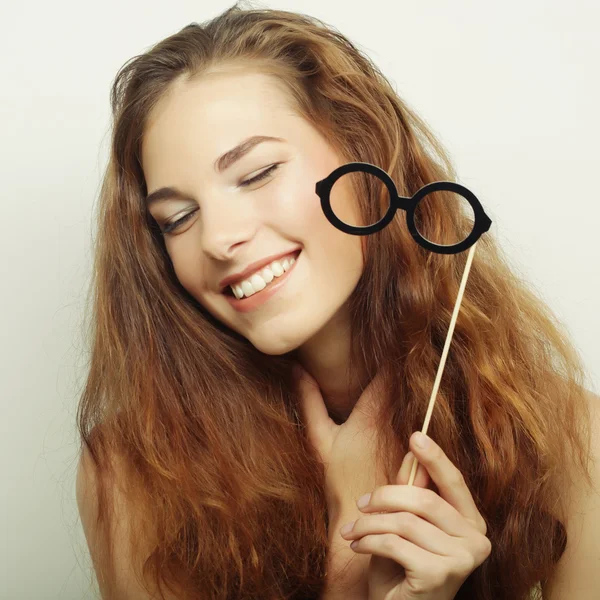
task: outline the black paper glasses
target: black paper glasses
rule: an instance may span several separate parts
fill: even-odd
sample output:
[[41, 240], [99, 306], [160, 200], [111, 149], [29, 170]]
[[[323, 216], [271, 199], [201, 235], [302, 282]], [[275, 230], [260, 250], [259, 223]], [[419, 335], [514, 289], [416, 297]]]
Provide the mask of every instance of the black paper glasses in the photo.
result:
[[[453, 254], [461, 252], [472, 246], [482, 234], [489, 230], [492, 222], [475, 195], [463, 185], [448, 181], [438, 181], [425, 185], [411, 197], [399, 196], [395, 184], [386, 171], [370, 163], [362, 162], [350, 162], [337, 168], [329, 175], [316, 183], [315, 191], [319, 195], [323, 212], [329, 221], [337, 228], [344, 232], [355, 235], [368, 235], [381, 230], [392, 221], [397, 210], [402, 208], [406, 213], [406, 222], [413, 239], [423, 247], [436, 253]], [[474, 222], [470, 233], [456, 243], [449, 245], [439, 244], [424, 237], [419, 231], [415, 218], [421, 201], [426, 201], [429, 194], [441, 191], [452, 191], [468, 202], [474, 215]], [[385, 185], [389, 193], [389, 205], [382, 217], [377, 216], [377, 222], [365, 226], [353, 225], [345, 221], [332, 209], [330, 193], [334, 185], [345, 175], [354, 172], [362, 172], [370, 174], [370, 181]]]

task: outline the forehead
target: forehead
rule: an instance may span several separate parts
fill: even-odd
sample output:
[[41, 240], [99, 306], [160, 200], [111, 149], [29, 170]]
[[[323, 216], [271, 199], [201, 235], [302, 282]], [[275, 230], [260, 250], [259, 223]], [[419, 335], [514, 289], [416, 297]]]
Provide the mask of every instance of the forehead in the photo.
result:
[[176, 147], [183, 149], [196, 146], [200, 140], [211, 147], [214, 153], [227, 150], [247, 134], [281, 135], [281, 128], [287, 127], [294, 116], [290, 95], [279, 80], [268, 74], [231, 69], [226, 72], [214, 72], [190, 81], [176, 80], [149, 114], [144, 132], [142, 155], [147, 160], [155, 151], [155, 147], [162, 148], [161, 154]]

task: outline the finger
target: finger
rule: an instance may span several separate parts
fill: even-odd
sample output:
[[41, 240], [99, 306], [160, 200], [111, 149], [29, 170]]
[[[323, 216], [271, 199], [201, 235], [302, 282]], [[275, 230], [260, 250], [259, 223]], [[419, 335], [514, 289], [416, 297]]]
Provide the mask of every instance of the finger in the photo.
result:
[[380, 371], [371, 380], [362, 392], [351, 413], [346, 422], [348, 427], [360, 427], [361, 430], [374, 427], [378, 425], [377, 415], [381, 407], [381, 400], [383, 392], [383, 379]]
[[429, 436], [425, 436], [426, 444], [423, 449], [416, 444], [418, 431], [410, 438], [410, 446], [416, 457], [425, 467], [439, 491], [440, 496], [457, 510], [461, 515], [475, 524], [479, 523], [482, 518], [464, 479], [463, 475], [449, 459], [440, 447]]
[[416, 575], [425, 577], [431, 570], [431, 559], [435, 556], [415, 544], [394, 534], [386, 533], [388, 534], [374, 534], [365, 536], [356, 542], [352, 548], [356, 553], [363, 554], [371, 554], [378, 557], [387, 558], [402, 566], [406, 571], [410, 571]]
[[367, 505], [359, 508], [363, 513], [390, 512], [396, 512], [405, 511], [413, 513], [425, 519], [446, 533], [453, 536], [466, 537], [472, 534], [472, 525], [450, 504], [432, 490], [414, 486], [400, 485], [384, 485], [375, 489], [369, 496]]
[[413, 543], [427, 551], [443, 556], [453, 556], [456, 552], [456, 546], [460, 538], [449, 535], [426, 520], [410, 512], [391, 512], [393, 513], [374, 514], [366, 515], [356, 520], [351, 531], [340, 535], [347, 540], [355, 540], [371, 534], [393, 533]]
[[[407, 485], [408, 483], [413, 463], [416, 459], [412, 451], [409, 451], [405, 456], [397, 475], [395, 483], [399, 485]], [[417, 471], [413, 485], [424, 488], [428, 487], [431, 481], [428, 473], [424, 466], [418, 463]]]
[[302, 420], [306, 428], [307, 437], [312, 445], [320, 452], [324, 449], [323, 445], [330, 436], [331, 428], [336, 425], [331, 419], [317, 383], [299, 364], [298, 369], [294, 375], [299, 395], [299, 408]]

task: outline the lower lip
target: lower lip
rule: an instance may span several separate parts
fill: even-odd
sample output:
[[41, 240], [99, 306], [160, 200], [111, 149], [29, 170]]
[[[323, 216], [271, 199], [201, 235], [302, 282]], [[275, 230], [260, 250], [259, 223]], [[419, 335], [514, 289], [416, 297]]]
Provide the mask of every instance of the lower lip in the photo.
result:
[[297, 264], [300, 253], [294, 256], [295, 260], [294, 264], [289, 267], [288, 270], [278, 277], [276, 283], [272, 283], [262, 290], [249, 297], [239, 298], [225, 294], [225, 298], [236, 311], [244, 313], [249, 312], [260, 306], [266, 302], [278, 291], [285, 285]]

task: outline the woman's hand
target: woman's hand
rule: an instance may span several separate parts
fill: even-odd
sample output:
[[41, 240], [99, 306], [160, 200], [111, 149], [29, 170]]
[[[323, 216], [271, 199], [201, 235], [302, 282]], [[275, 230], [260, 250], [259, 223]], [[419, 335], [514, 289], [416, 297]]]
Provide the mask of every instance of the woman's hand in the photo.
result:
[[309, 442], [316, 451], [325, 467], [325, 491], [330, 513], [334, 518], [343, 514], [359, 514], [356, 508], [356, 500], [366, 492], [378, 486], [389, 484], [390, 480], [380, 465], [376, 464], [375, 454], [377, 434], [378, 385], [382, 382], [377, 375], [364, 390], [347, 420], [339, 426], [330, 418], [318, 384], [313, 377], [298, 365], [299, 371], [296, 375], [299, 398], [299, 408]]
[[[359, 500], [358, 506], [365, 515], [353, 522], [352, 530], [341, 535], [348, 540], [353, 540], [353, 551], [372, 555], [368, 572], [369, 600], [452, 600], [465, 580], [491, 553], [491, 544], [486, 535], [486, 524], [478, 510], [460, 472], [432, 439], [425, 435], [426, 444], [423, 449], [416, 444], [419, 434], [415, 432], [410, 441], [411, 452], [405, 456], [397, 477], [397, 484], [379, 487]], [[425, 469], [439, 490], [439, 494], [430, 489], [425, 489], [426, 482], [420, 481], [423, 487], [407, 485], [414, 456]], [[366, 505], [360, 506], [364, 498]]]

